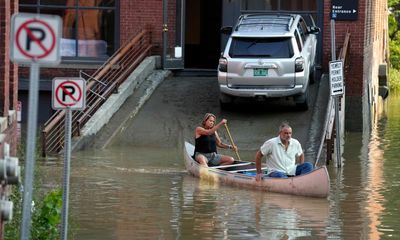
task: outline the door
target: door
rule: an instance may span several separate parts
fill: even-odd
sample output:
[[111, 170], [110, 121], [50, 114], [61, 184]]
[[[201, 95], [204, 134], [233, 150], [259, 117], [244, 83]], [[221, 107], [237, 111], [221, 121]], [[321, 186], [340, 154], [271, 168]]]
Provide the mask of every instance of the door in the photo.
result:
[[[170, 1], [166, 0], [163, 0], [163, 54], [162, 58], [163, 62], [163, 69], [183, 69], [184, 67], [184, 28], [184, 21], [183, 17], [185, 16], [185, 0], [175, 0]], [[176, 8], [170, 6], [175, 6]]]

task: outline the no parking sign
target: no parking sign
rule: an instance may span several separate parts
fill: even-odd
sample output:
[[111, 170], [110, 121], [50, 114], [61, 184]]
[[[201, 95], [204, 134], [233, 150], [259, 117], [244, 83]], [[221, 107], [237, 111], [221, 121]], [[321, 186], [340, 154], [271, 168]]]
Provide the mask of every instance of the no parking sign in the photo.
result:
[[85, 108], [86, 102], [85, 104], [86, 98], [86, 81], [82, 78], [53, 78], [52, 99], [52, 105], [53, 109], [57, 110], [62, 109], [81, 110]]
[[23, 13], [19, 13], [12, 16], [11, 29], [11, 47], [10, 56], [13, 62], [20, 63], [29, 63], [36, 62], [41, 65], [48, 65], [46, 66], [58, 65], [61, 59], [60, 54], [60, 40], [62, 29], [62, 21], [60, 17], [56, 15], [43, 15]]

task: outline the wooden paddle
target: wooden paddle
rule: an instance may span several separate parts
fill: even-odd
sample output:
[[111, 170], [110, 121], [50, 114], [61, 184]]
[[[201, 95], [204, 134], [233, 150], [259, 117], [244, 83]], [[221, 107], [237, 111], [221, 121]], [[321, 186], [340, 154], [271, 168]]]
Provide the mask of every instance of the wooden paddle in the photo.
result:
[[[227, 132], [230, 139], [231, 144], [232, 146], [236, 146], [233, 141], [233, 139], [230, 133], [227, 123], [224, 124], [225, 127]], [[235, 149], [235, 152], [238, 158], [238, 160], [242, 160], [241, 159], [240, 157], [237, 149]]]

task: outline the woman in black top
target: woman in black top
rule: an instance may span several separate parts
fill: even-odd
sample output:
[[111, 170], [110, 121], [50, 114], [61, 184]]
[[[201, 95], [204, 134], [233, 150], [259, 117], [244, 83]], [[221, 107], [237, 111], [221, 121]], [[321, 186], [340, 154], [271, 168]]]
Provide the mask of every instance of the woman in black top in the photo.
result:
[[223, 143], [219, 137], [217, 131], [218, 128], [227, 123], [227, 119], [223, 119], [217, 124], [215, 124], [216, 118], [214, 114], [210, 113], [206, 113], [204, 117], [202, 122], [202, 126], [198, 126], [195, 130], [195, 160], [201, 164], [207, 166], [228, 165], [234, 163], [234, 158], [226, 155], [218, 154], [217, 151], [217, 146], [221, 148], [237, 150], [238, 147]]

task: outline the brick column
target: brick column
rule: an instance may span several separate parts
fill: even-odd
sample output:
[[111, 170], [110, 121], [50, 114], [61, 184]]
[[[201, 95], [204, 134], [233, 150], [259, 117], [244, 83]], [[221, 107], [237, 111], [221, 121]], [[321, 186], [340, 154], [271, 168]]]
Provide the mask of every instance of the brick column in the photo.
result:
[[2, 36], [2, 40], [0, 43], [0, 62], [1, 60], [0, 69], [0, 117], [8, 117], [9, 101], [9, 88], [10, 68], [9, 49], [10, 43], [9, 45], [10, 21], [10, 1], [1, 1], [0, 6], [1, 11], [0, 35]]
[[[17, 106], [18, 98], [18, 68], [17, 64], [15, 64], [11, 63], [10, 68], [10, 99], [9, 97], [10, 105], [10, 109], [15, 110], [16, 110]], [[18, 12], [18, 7], [19, 1], [17, 0], [13, 0], [15, 1], [11, 1], [10, 10], [11, 14]]]
[[[16, 113], [8, 110], [16, 110], [18, 95], [18, 66], [10, 62], [10, 41], [11, 19], [12, 14], [18, 10], [18, 0], [2, 0], [0, 3], [0, 34], [1, 38], [0, 45], [0, 123], [0, 132], [4, 137], [0, 143], [0, 157], [3, 158], [3, 143], [6, 142], [10, 145], [10, 153], [12, 156], [16, 156], [17, 142], [17, 127], [15, 116]], [[0, 218], [0, 239], [4, 239], [4, 224]], [[1, 182], [0, 189], [0, 196], [4, 196], [6, 193], [6, 188]], [[14, 113], [11, 116], [10, 113]]]

